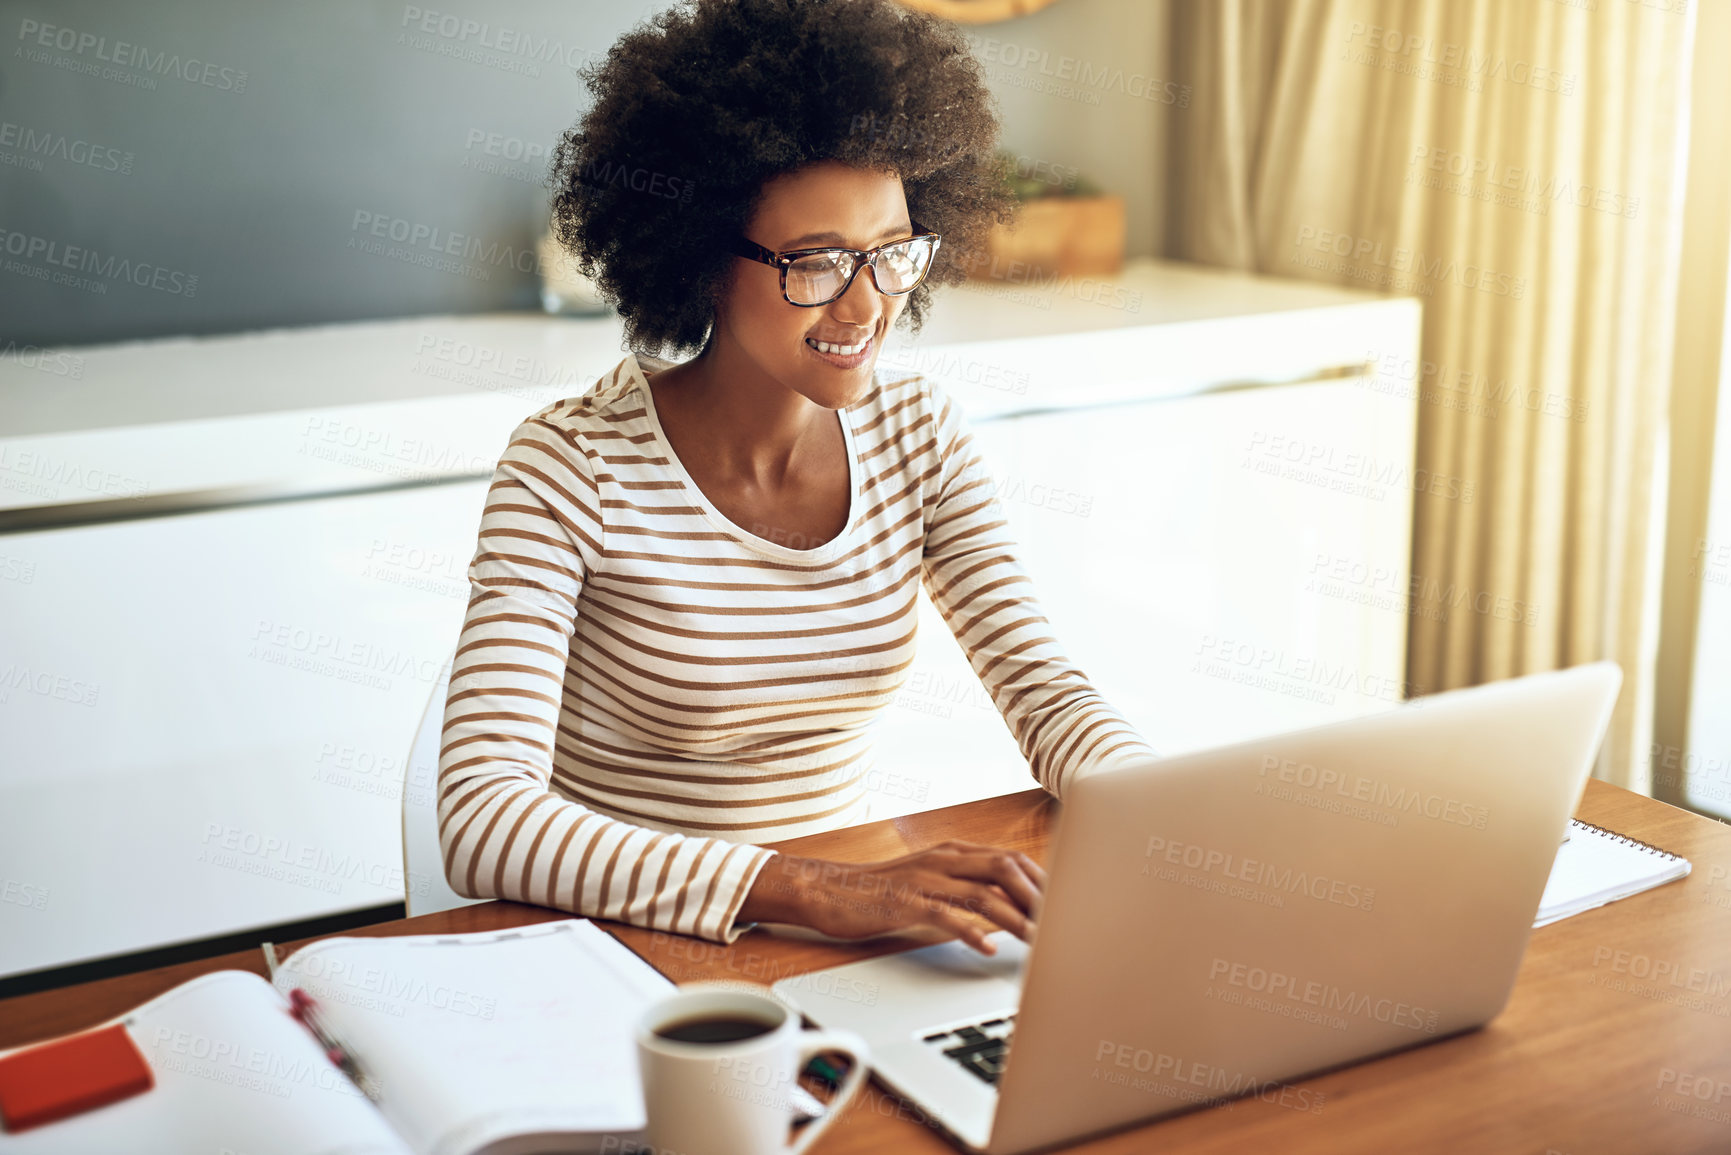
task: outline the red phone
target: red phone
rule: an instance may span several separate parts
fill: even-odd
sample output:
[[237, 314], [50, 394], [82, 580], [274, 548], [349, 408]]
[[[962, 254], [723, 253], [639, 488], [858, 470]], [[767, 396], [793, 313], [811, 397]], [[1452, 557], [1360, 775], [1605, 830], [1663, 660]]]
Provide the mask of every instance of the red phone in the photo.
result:
[[102, 1028], [48, 1041], [0, 1059], [0, 1121], [7, 1132], [17, 1132], [99, 1107], [148, 1090], [154, 1085], [152, 1070], [124, 1025], [118, 1022]]

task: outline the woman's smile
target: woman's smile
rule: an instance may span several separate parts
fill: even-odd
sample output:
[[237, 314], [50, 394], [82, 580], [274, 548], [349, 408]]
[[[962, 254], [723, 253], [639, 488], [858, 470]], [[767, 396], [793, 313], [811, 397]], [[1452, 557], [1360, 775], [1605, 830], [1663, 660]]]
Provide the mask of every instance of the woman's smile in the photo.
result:
[[808, 335], [804, 339], [804, 346], [825, 364], [843, 370], [852, 370], [867, 364], [874, 356], [876, 349], [876, 337], [869, 335], [857, 339], [850, 343], [819, 341]]

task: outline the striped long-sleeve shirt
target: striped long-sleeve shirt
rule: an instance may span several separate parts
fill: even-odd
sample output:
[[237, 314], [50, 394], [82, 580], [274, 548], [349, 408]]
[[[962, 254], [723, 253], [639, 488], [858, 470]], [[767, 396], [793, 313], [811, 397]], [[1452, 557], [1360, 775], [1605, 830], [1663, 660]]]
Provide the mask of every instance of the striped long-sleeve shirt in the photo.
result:
[[733, 525], [705, 496], [668, 446], [645, 377], [668, 363], [629, 355], [586, 394], [542, 408], [514, 430], [491, 484], [469, 573], [472, 593], [453, 662], [438, 772], [438, 820], [447, 878], [460, 895], [511, 899], [728, 943], [749, 927], [733, 920], [772, 851], [758, 844], [863, 821], [874, 723], [911, 672], [921, 581], [1006, 721], [1038, 782], [1061, 799], [1066, 779], [1088, 764], [1152, 750], [1065, 657], [1038, 606], [963, 413], [934, 381], [880, 368], [869, 396], [839, 414], [850, 461], [851, 505], [844, 531], [820, 547], [798, 551]]

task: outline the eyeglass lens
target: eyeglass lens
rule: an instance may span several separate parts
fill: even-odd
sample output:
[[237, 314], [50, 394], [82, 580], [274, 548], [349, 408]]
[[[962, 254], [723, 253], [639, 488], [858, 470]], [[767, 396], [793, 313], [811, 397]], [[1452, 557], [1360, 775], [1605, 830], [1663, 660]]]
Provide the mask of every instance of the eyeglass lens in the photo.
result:
[[[797, 258], [786, 269], [786, 288], [788, 296], [795, 304], [823, 304], [838, 295], [846, 284], [858, 258], [848, 252], [830, 251]], [[888, 294], [900, 294], [911, 290], [918, 285], [925, 275], [932, 256], [932, 246], [929, 238], [914, 238], [879, 250], [875, 266], [878, 290]]]

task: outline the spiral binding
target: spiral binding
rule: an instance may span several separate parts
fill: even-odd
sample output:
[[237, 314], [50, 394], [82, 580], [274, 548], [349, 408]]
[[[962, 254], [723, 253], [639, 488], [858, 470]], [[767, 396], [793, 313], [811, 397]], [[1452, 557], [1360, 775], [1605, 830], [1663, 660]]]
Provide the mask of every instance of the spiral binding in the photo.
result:
[[1680, 860], [1681, 856], [1641, 840], [1577, 818], [1571, 818], [1571, 823], [1596, 831], [1618, 842], [1651, 852], [1667, 859]]

